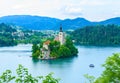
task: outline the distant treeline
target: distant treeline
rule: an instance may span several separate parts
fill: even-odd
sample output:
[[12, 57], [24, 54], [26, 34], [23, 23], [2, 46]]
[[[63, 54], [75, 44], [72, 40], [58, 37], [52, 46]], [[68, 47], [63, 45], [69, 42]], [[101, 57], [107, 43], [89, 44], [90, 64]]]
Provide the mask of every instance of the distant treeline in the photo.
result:
[[74, 39], [75, 41], [76, 44], [85, 45], [93, 45], [108, 46], [115, 46], [113, 45], [117, 46], [120, 45], [120, 26], [118, 26], [113, 24], [111, 25], [101, 25], [91, 26], [87, 26], [83, 28], [78, 29], [71, 33], [73, 41]]
[[3, 23], [1, 24], [0, 25], [0, 46], [12, 46], [17, 44], [17, 41], [16, 43], [12, 35], [13, 32], [16, 32], [16, 29], [14, 29], [11, 27]]

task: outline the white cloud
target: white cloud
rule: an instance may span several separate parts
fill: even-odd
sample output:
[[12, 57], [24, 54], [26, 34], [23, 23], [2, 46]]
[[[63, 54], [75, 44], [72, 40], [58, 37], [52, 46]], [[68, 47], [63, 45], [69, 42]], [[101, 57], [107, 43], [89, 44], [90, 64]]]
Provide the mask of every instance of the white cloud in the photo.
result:
[[71, 7], [66, 7], [66, 11], [70, 12], [68, 13], [74, 13], [72, 12], [77, 13], [78, 13], [82, 11], [83, 10], [79, 7], [75, 6], [69, 6]]
[[104, 5], [105, 3], [101, 1], [103, 0], [82, 0], [80, 3], [80, 5], [86, 5], [93, 6]]
[[82, 8], [78, 6], [72, 5], [68, 5], [70, 6], [65, 6], [64, 11], [64, 13], [72, 16], [77, 15], [81, 15], [82, 13]]
[[22, 9], [29, 7], [28, 5], [23, 5], [20, 4], [13, 6], [12, 9], [17, 9], [15, 10], [19, 9], [17, 10]]
[[112, 17], [119, 16], [120, 16], [120, 5], [119, 7], [120, 1], [118, 0], [117, 1], [111, 0], [0, 0], [0, 16], [10, 15], [21, 14], [38, 15], [43, 16], [47, 16], [61, 18], [63, 19], [68, 18], [83, 17], [92, 20], [98, 20]]
[[113, 13], [116, 15], [120, 15], [120, 12], [117, 11]]

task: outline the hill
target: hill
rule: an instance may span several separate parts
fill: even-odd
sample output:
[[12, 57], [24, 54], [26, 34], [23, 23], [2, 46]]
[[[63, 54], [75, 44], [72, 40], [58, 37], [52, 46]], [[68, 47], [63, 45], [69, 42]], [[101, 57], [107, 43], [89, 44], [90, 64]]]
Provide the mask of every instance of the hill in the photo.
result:
[[17, 29], [13, 29], [12, 27], [2, 23], [1, 25], [0, 23], [0, 47], [3, 46], [12, 46], [17, 44], [15, 40], [14, 39], [12, 34], [17, 31], [15, 30]]
[[[67, 30], [70, 29], [74, 30], [78, 28], [81, 28], [85, 26], [92, 25], [92, 22], [89, 21], [83, 18], [76, 18], [74, 19], [66, 19], [60, 22], [62, 25], [63, 29]], [[58, 26], [59, 28], [59, 23]]]
[[37, 16], [25, 15], [10, 15], [12, 16], [8, 16], [0, 17], [0, 23], [3, 23], [15, 25], [22, 27], [23, 27], [23, 29], [39, 30], [58, 30], [61, 23], [62, 25], [64, 30], [73, 29], [73, 30], [87, 26], [94, 25], [98, 25], [101, 24], [99, 25], [103, 24], [102, 25], [106, 24], [104, 25], [109, 24], [113, 24], [120, 25], [120, 17], [119, 17], [108, 19], [104, 21], [96, 22], [92, 22], [83, 18], [67, 19], [62, 20], [60, 19], [48, 17]]
[[40, 30], [46, 30], [53, 29], [56, 25], [56, 24], [60, 22], [61, 20], [53, 18], [45, 17], [36, 16], [24, 15], [14, 15], [12, 16], [5, 16], [0, 18], [0, 23], [3, 23], [15, 25], [23, 27], [25, 29]]
[[75, 30], [71, 35], [72, 35], [72, 39], [74, 39], [76, 44], [87, 45], [94, 45], [109, 46], [116, 46], [120, 45], [120, 26], [114, 25], [100, 25], [96, 26], [87, 26], [83, 28]]
[[103, 25], [112, 24], [120, 25], [120, 17], [116, 17], [116, 18], [107, 19], [107, 20], [99, 22], [99, 24], [105, 24]]

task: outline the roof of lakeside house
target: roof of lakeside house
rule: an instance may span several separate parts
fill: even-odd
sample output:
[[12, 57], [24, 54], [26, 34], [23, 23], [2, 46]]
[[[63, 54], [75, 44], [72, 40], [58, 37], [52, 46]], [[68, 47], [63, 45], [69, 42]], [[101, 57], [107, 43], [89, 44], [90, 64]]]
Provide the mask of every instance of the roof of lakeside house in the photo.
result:
[[50, 44], [50, 40], [48, 40], [44, 42], [45, 45], [49, 45]]

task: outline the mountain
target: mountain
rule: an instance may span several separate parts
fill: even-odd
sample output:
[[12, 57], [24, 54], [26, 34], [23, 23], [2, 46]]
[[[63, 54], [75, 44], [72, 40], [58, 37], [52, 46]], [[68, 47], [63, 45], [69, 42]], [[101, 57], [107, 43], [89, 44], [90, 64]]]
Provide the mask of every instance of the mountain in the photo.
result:
[[116, 17], [116, 18], [107, 19], [107, 20], [99, 22], [99, 24], [105, 24], [103, 25], [112, 24], [120, 25], [120, 17]]
[[83, 18], [78, 18], [74, 19], [66, 19], [60, 22], [62, 24], [63, 28], [64, 29], [68, 30], [69, 29], [74, 29], [72, 30], [79, 28], [90, 25], [92, 25], [92, 22], [89, 21]]
[[15, 15], [11, 16], [5, 16], [0, 18], [0, 23], [5, 23], [15, 25], [20, 26], [26, 29], [40, 30], [44, 30], [53, 29], [56, 25], [58, 23], [62, 20], [59, 19], [46, 17], [35, 16], [25, 15]]
[[0, 17], [0, 23], [5, 23], [14, 25], [18, 26], [23, 27], [23, 29], [39, 30], [58, 30], [61, 23], [64, 30], [72, 29], [75, 30], [75, 29], [84, 27], [90, 25], [106, 24], [113, 24], [120, 25], [120, 17], [113, 18], [106, 20], [98, 22], [92, 22], [83, 18], [67, 19], [62, 20], [60, 19], [48, 17], [39, 16], [23, 15], [10, 15], [12, 16], [8, 16]]

